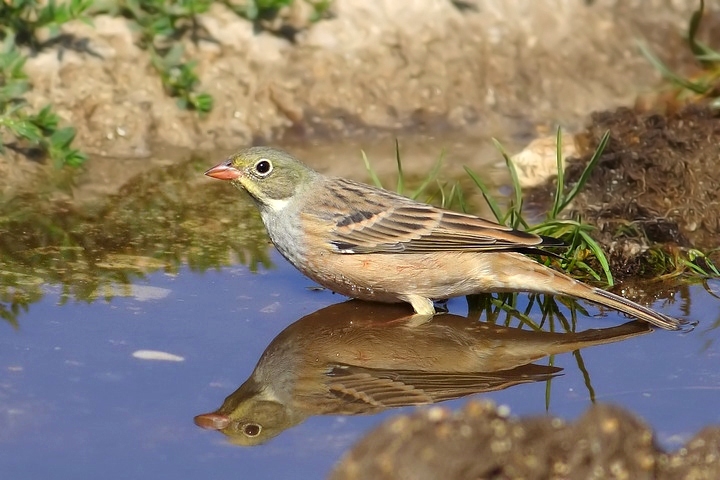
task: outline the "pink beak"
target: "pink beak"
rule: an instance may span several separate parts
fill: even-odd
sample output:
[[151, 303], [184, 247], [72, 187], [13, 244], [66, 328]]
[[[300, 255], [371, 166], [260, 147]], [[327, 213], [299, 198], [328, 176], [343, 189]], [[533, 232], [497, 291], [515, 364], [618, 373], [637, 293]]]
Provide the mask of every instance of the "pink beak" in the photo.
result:
[[194, 423], [198, 426], [204, 429], [213, 430], [221, 430], [227, 427], [230, 422], [230, 418], [224, 415], [216, 413], [208, 413], [206, 414], [197, 415], [194, 419]]
[[207, 176], [218, 179], [223, 180], [232, 180], [238, 178], [242, 176], [242, 172], [231, 165], [230, 161], [225, 161], [208, 170], [204, 174]]

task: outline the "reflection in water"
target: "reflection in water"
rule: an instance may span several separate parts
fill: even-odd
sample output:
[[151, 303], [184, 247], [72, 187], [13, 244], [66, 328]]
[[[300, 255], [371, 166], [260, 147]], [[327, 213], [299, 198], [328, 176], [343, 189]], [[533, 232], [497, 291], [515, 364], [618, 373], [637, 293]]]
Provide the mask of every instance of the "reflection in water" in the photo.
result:
[[234, 443], [245, 445], [260, 444], [313, 415], [332, 414], [352, 415], [374, 413], [393, 407], [434, 403], [475, 393], [502, 389], [522, 383], [548, 380], [562, 370], [556, 367], [531, 364], [536, 360], [549, 355], [621, 340], [652, 331], [646, 323], [636, 321], [605, 329], [593, 329], [578, 333], [554, 333], [499, 326], [451, 314], [440, 315], [427, 322], [415, 326], [410, 309], [403, 305], [380, 305], [355, 301], [350, 301], [322, 309], [304, 317], [285, 329], [267, 347], [249, 379], [227, 398], [216, 412], [195, 416], [195, 423], [203, 428], [220, 430]]
[[[17, 326], [21, 314], [42, 298], [47, 284], [61, 285], [64, 300], [71, 298], [87, 302], [124, 294], [120, 287], [157, 270], [174, 272], [183, 264], [200, 271], [238, 263], [248, 264], [253, 268], [259, 264], [269, 265], [266, 234], [255, 209], [247, 199], [240, 197], [229, 206], [224, 190], [201, 176], [207, 159], [196, 159], [142, 173], [125, 184], [117, 195], [111, 195], [94, 204], [79, 206], [71, 202], [56, 200], [57, 192], [27, 194], [0, 203], [0, 317]], [[210, 208], [220, 204], [224, 208]]]

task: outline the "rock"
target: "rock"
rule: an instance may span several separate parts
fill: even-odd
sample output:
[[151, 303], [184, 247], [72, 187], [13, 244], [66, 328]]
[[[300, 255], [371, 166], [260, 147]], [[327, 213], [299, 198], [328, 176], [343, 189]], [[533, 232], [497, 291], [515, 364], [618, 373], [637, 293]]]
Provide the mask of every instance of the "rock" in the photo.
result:
[[441, 407], [436, 407], [388, 420], [355, 445], [340, 461], [329, 477], [334, 480], [387, 479], [448, 479], [521, 478], [529, 480], [555, 478], [631, 479], [720, 478], [720, 427], [708, 427], [675, 454], [668, 454], [657, 448], [651, 429], [635, 416], [621, 408], [609, 405], [594, 405], [577, 421], [569, 424], [560, 419], [547, 416], [520, 419], [508, 416], [503, 410], [486, 401], [471, 401], [461, 410], [453, 413]]

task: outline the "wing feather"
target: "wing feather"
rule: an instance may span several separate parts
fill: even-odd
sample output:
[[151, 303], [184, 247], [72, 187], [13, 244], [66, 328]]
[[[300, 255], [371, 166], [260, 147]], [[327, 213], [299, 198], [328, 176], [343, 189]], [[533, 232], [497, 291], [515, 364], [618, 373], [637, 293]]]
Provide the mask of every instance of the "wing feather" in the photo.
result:
[[445, 251], [461, 251], [526, 250], [544, 246], [563, 245], [555, 239], [516, 230], [475, 216], [451, 211], [418, 202], [391, 192], [345, 179], [331, 178], [326, 185], [332, 195], [325, 196], [320, 205], [314, 205], [314, 212], [332, 212], [326, 220], [331, 221], [330, 243], [340, 253], [427, 253]]
[[460, 397], [469, 394], [503, 389], [516, 384], [543, 381], [558, 375], [562, 368], [530, 364], [499, 372], [439, 372], [375, 369], [343, 364], [330, 365], [324, 381], [330, 394], [345, 403], [339, 410], [375, 409], [432, 403]]

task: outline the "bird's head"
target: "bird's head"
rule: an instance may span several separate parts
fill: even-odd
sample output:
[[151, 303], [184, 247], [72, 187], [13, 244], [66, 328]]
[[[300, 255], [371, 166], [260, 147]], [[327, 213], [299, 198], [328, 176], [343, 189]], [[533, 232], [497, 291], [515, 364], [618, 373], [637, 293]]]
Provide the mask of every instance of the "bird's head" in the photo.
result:
[[222, 408], [215, 412], [199, 415], [194, 418], [195, 424], [205, 429], [219, 431], [225, 435], [231, 443], [243, 446], [252, 446], [264, 443], [301, 421], [301, 419], [294, 419], [283, 404], [274, 401], [260, 400], [250, 398], [239, 404], [234, 410], [226, 411]]
[[205, 172], [205, 175], [222, 180], [230, 180], [233, 185], [248, 192], [255, 201], [261, 206], [276, 211], [282, 210], [292, 198], [311, 182], [318, 174], [284, 151], [268, 147], [251, 147], [232, 155], [223, 162]]

